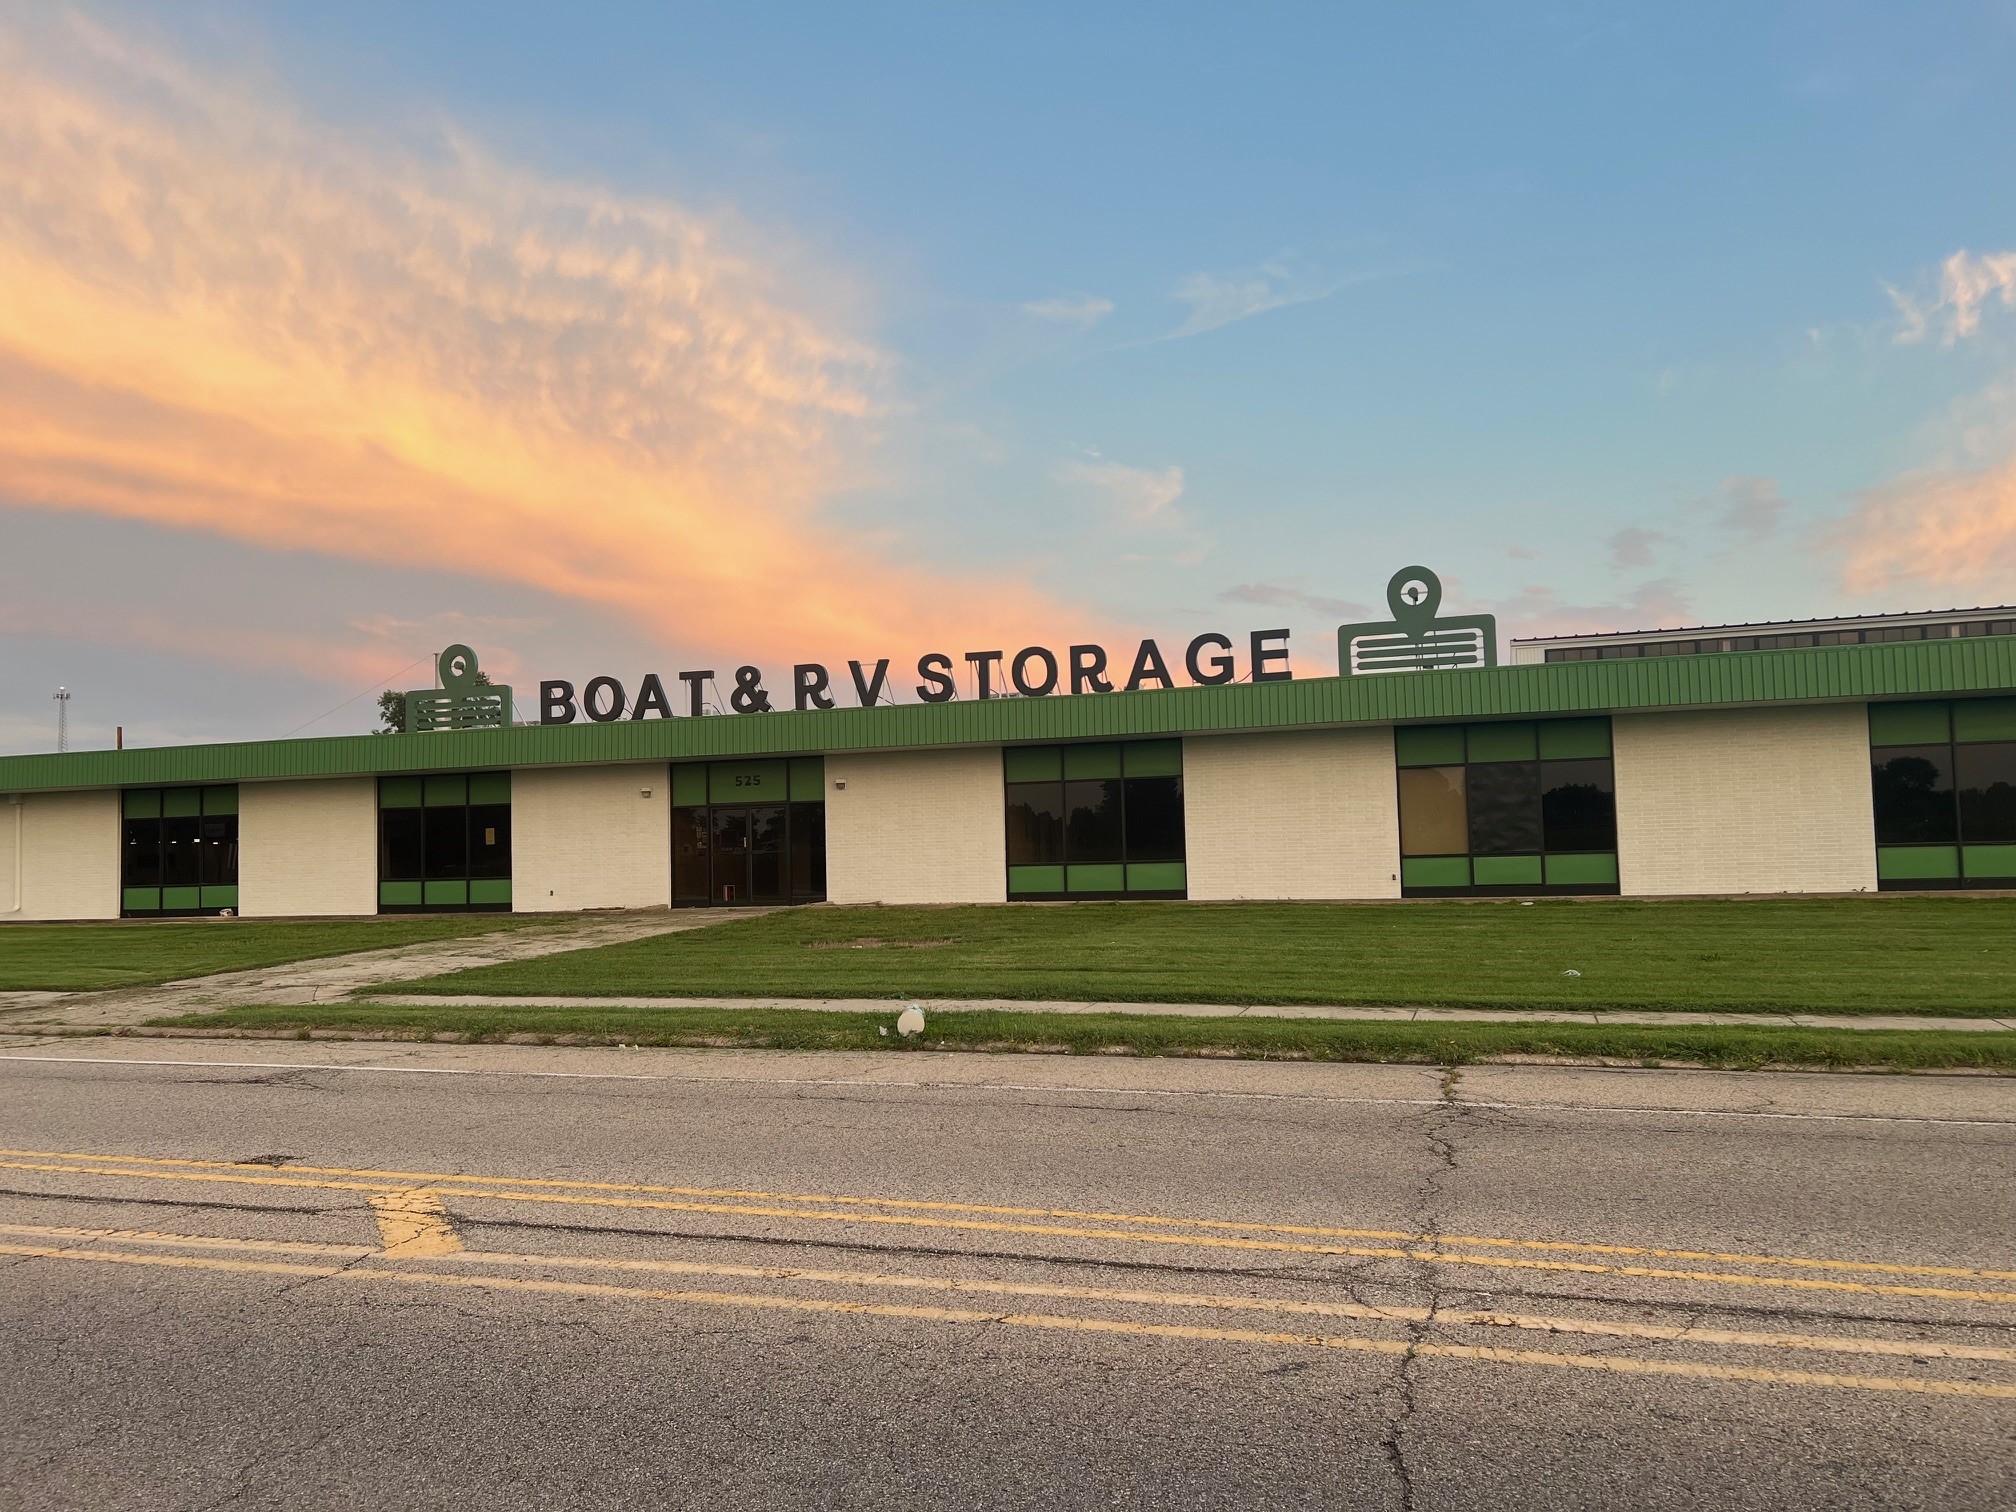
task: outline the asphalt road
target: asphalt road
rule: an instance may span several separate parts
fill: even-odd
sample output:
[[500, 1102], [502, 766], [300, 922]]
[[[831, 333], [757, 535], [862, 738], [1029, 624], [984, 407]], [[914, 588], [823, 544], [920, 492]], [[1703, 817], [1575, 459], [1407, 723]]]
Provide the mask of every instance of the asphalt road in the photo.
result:
[[1425, 1069], [912, 1054], [851, 1056], [93, 1039], [0, 1045], [0, 1508], [527, 1507], [2006, 1508], [2016, 1503], [2016, 1086], [2006, 1080], [1473, 1068], [1457, 1077]]

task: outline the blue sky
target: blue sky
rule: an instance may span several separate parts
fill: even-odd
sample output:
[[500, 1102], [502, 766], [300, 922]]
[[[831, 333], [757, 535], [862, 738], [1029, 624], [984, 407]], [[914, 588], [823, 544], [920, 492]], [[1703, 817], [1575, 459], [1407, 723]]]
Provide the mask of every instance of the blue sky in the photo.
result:
[[[827, 342], [845, 345], [846, 405], [809, 452], [792, 420], [767, 416], [762, 436], [668, 443], [655, 465], [703, 472], [729, 451], [786, 446], [791, 507], [775, 506], [763, 473], [724, 473], [706, 509], [765, 525], [740, 562], [733, 528], [704, 542], [710, 579], [689, 585], [676, 531], [655, 567], [692, 619], [465, 563], [422, 541], [407, 560], [350, 544], [343, 530], [248, 523], [197, 503], [166, 512], [0, 471], [1, 586], [18, 609], [0, 628], [0, 741], [41, 744], [49, 684], [80, 683], [79, 724], [123, 722], [162, 740], [280, 733], [445, 637], [455, 615], [522, 680], [690, 666], [687, 656], [913, 657], [960, 630], [956, 611], [882, 623], [855, 604], [780, 631], [774, 610], [830, 551], [859, 551], [889, 597], [981, 604], [1027, 589], [1001, 617], [1059, 644], [1085, 634], [1293, 624], [1305, 672], [1326, 672], [1324, 634], [1416, 559], [1442, 570], [1454, 609], [1495, 609], [1511, 634], [2016, 600], [2016, 517], [2005, 474], [2016, 417], [2002, 255], [2015, 241], [2004, 144], [2016, 137], [2016, 8], [2007, 5], [1711, 7], [568, 7], [490, 4], [83, 7], [92, 46], [17, 16], [15, 60], [109, 97], [106, 35], [145, 50], [176, 92], [142, 129], [188, 136], [191, 163], [228, 135], [237, 104], [291, 123], [220, 147], [243, 176], [341, 160], [348, 185], [473, 149], [499, 172], [679, 209]], [[136, 607], [206, 624], [140, 647], [106, 629]], [[67, 618], [46, 622], [49, 563], [83, 561]], [[607, 381], [582, 418], [676, 401]], [[501, 219], [511, 195], [480, 174], [445, 190]], [[294, 635], [302, 654], [247, 665], [235, 642]], [[221, 603], [150, 583], [164, 560], [182, 583], [228, 579]], [[438, 509], [489, 519], [451, 478]], [[122, 385], [116, 350], [89, 378], [95, 393]], [[309, 732], [363, 727], [366, 699]], [[129, 291], [172, 237], [114, 276]]]

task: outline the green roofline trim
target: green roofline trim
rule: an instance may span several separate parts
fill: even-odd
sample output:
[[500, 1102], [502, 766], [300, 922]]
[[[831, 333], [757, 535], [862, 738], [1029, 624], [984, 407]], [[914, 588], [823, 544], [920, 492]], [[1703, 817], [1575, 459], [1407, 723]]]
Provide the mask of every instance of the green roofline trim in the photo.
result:
[[117, 787], [900, 749], [1759, 705], [2016, 693], [2016, 636], [1934, 641], [1298, 680], [1114, 693], [544, 726], [305, 739], [0, 757], [0, 792]]

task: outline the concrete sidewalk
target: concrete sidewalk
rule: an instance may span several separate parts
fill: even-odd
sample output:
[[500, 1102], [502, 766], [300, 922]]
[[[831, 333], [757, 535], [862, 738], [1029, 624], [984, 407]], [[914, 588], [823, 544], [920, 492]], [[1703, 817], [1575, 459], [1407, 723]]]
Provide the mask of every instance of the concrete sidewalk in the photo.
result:
[[647, 1009], [683, 1008], [885, 1013], [893, 1015], [912, 1002], [929, 1012], [1002, 1011], [1024, 1013], [1164, 1015], [1168, 1016], [1431, 1022], [1539, 1022], [1664, 1026], [1727, 1025], [1878, 1030], [1947, 1030], [1980, 1032], [2016, 1030], [2016, 1019], [1947, 1016], [1541, 1010], [1537, 1009], [1468, 1009], [1400, 1006], [1238, 1005], [1195, 1003], [1039, 1001], [996, 999], [854, 999], [532, 996], [375, 994], [352, 1001], [414, 1007], [527, 1007]]

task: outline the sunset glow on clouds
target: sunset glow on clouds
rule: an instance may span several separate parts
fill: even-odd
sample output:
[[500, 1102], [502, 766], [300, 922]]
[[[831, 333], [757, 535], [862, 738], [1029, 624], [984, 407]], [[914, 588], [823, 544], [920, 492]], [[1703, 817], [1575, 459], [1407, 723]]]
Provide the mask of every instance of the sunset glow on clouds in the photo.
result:
[[343, 135], [90, 23], [57, 20], [35, 34], [0, 37], [0, 495], [22, 504], [203, 531], [257, 544], [523, 584], [612, 611], [667, 644], [733, 645], [755, 656], [911, 655], [978, 636], [1037, 636], [1064, 612], [1014, 581], [949, 579], [882, 560], [822, 528], [815, 513], [832, 492], [855, 480], [891, 400], [886, 357], [779, 273], [750, 233], [701, 219], [666, 200], [626, 196], [519, 171], [463, 138], [422, 149]]

